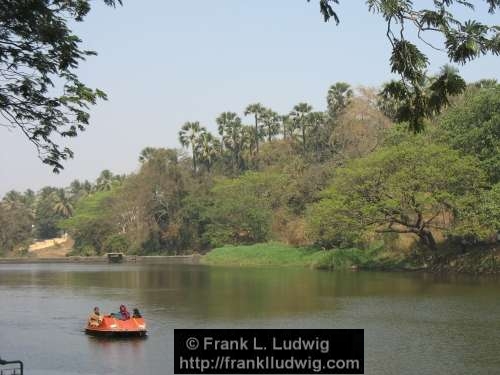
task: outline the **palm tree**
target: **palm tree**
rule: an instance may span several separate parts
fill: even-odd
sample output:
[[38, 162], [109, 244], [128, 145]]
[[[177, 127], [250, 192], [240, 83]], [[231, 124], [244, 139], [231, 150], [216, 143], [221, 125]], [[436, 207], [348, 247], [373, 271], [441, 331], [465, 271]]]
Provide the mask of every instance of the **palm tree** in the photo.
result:
[[205, 163], [208, 172], [210, 172], [210, 169], [218, 155], [220, 148], [220, 143], [218, 139], [214, 137], [211, 133], [205, 131], [201, 133], [198, 139], [198, 142], [196, 146], [198, 154], [199, 160]]
[[87, 180], [85, 180], [82, 184], [82, 191], [83, 191], [85, 195], [91, 194], [93, 190], [93, 188], [92, 183]]
[[11, 190], [4, 195], [3, 202], [9, 207], [15, 207], [19, 205], [20, 204], [24, 203], [22, 194], [14, 190]]
[[242, 129], [241, 130], [241, 150], [248, 150], [248, 155], [250, 156], [250, 160], [252, 155], [255, 155], [257, 144], [256, 146], [255, 128], [251, 125], [243, 125]]
[[245, 116], [252, 114], [254, 115], [255, 125], [255, 131], [254, 135], [255, 139], [256, 150], [256, 154], [258, 154], [259, 150], [259, 137], [260, 139], [259, 125], [261, 118], [266, 109], [262, 104], [258, 103], [254, 103], [247, 106], [244, 113]]
[[143, 164], [149, 161], [155, 154], [156, 152], [158, 150], [152, 147], [145, 147], [141, 152], [138, 159], [141, 164]]
[[325, 126], [327, 116], [327, 112], [310, 112], [307, 117], [307, 121], [310, 127], [310, 133], [309, 137], [310, 143], [313, 145], [317, 161], [320, 161], [322, 156], [322, 151], [325, 145], [328, 144], [329, 133]]
[[353, 96], [353, 91], [350, 87], [350, 85], [344, 82], [338, 82], [329, 88], [327, 95], [327, 99], [328, 113], [331, 119], [336, 120], [338, 117], [347, 106], [351, 100]]
[[233, 170], [235, 173], [241, 168], [241, 153], [243, 146], [244, 137], [243, 136], [243, 126], [240, 117], [239, 118], [235, 112], [223, 112], [216, 120], [218, 127], [219, 134], [221, 135], [223, 144], [231, 153], [232, 158]]
[[73, 205], [71, 199], [66, 193], [64, 189], [58, 189], [52, 193], [53, 202], [54, 202], [53, 206], [53, 210], [58, 214], [66, 218], [72, 217], [74, 210]]
[[265, 135], [267, 136], [268, 142], [271, 142], [272, 138], [279, 133], [280, 127], [280, 116], [275, 112], [270, 109], [266, 109], [261, 116], [262, 125]]
[[106, 169], [107, 170], [103, 170], [99, 176], [96, 181], [96, 190], [99, 191], [108, 191], [112, 189], [114, 180], [114, 176], [112, 172]]
[[91, 193], [91, 186], [89, 187], [85, 185], [90, 183], [87, 182], [89, 181], [85, 181], [85, 183], [80, 182], [77, 178], [70, 183], [70, 184], [67, 190], [71, 199], [76, 202], [77, 201], [81, 198]]
[[425, 117], [430, 118], [440, 113], [442, 109], [449, 104], [449, 97], [461, 93], [466, 87], [466, 83], [458, 74], [458, 70], [450, 65], [445, 65], [441, 70], [438, 75], [430, 77], [424, 76], [417, 80], [410, 90], [400, 81], [392, 81], [384, 85], [380, 93], [378, 105], [379, 109], [388, 117], [397, 122], [409, 122], [409, 128], [416, 132], [423, 130]]
[[206, 131], [205, 127], [200, 126], [199, 122], [186, 122], [182, 127], [179, 133], [179, 140], [182, 146], [186, 148], [191, 148], [192, 152], [193, 168], [195, 174], [197, 170], [197, 153], [196, 146], [199, 137], [202, 132]]
[[291, 137], [294, 130], [295, 130], [293, 126], [294, 122], [292, 116], [288, 114], [289, 115], [281, 115], [280, 117], [282, 128], [283, 139], [286, 140], [287, 138], [287, 132]]
[[290, 114], [296, 122], [297, 126], [301, 129], [302, 137], [303, 151], [306, 152], [306, 133], [309, 126], [309, 120], [308, 116], [312, 110], [312, 106], [306, 103], [302, 102], [294, 106], [293, 110]]

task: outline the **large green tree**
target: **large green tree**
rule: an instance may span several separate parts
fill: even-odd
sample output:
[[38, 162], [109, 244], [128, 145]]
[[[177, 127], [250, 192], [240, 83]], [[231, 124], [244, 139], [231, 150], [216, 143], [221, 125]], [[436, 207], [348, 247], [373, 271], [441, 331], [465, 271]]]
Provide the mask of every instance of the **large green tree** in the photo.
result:
[[492, 183], [500, 182], [500, 85], [493, 82], [485, 86], [483, 81], [482, 88], [472, 84], [463, 96], [457, 99], [449, 109], [438, 120], [439, 128], [444, 133], [439, 135], [442, 141], [467, 154], [475, 155], [480, 159], [482, 167], [487, 171]]
[[121, 242], [124, 238], [130, 245], [130, 251], [141, 253], [162, 252], [172, 252], [187, 248], [186, 241], [188, 234], [183, 230], [182, 201], [186, 194], [186, 187], [198, 183], [192, 177], [191, 160], [184, 157], [178, 150], [159, 148], [147, 150], [148, 158], [144, 159], [138, 172], [127, 177], [123, 183], [115, 189], [115, 195], [112, 200], [109, 211], [113, 221], [113, 232], [108, 233], [107, 240]]
[[[52, 167], [55, 173], [63, 168], [62, 161], [73, 156], [73, 152], [67, 147], [62, 147], [58, 144], [60, 137], [73, 137], [85, 129], [89, 122], [88, 108], [99, 99], [106, 99], [105, 93], [98, 89], [89, 88], [79, 80], [75, 72], [80, 63], [95, 52], [81, 49], [81, 39], [68, 27], [71, 21], [83, 21], [91, 7], [91, 2], [86, 0], [5, 0], [0, 2], [0, 125], [19, 130], [34, 144], [42, 161]], [[122, 0], [103, 0], [107, 5], [114, 6]]]
[[317, 243], [327, 246], [351, 245], [359, 241], [362, 235], [368, 233], [402, 233], [413, 234], [426, 246], [431, 249], [437, 249], [433, 231], [438, 230], [446, 234], [452, 233], [456, 224], [465, 225], [465, 218], [460, 216], [460, 210], [466, 202], [479, 202], [486, 180], [484, 173], [480, 168], [478, 160], [472, 157], [463, 157], [456, 151], [443, 146], [418, 142], [410, 142], [380, 150], [366, 157], [354, 160], [346, 167], [339, 169], [335, 174], [332, 186], [325, 192], [322, 200], [311, 208], [309, 215], [309, 223], [312, 237]]
[[66, 219], [60, 218], [57, 223], [58, 227], [68, 232], [75, 241], [75, 250], [87, 252], [88, 255], [95, 253], [105, 252], [106, 250], [103, 245], [108, 237], [116, 232], [118, 228], [118, 221], [111, 210], [111, 202], [116, 192], [110, 191], [99, 191], [81, 199], [75, 207], [73, 216]]
[[204, 235], [209, 243], [214, 246], [219, 246], [227, 244], [250, 243], [262, 242], [269, 239], [272, 216], [272, 209], [280, 205], [284, 198], [283, 187], [287, 185], [287, 178], [281, 174], [248, 172], [237, 178], [219, 180], [211, 191], [210, 197], [203, 210], [203, 214], [206, 224], [206, 231]]

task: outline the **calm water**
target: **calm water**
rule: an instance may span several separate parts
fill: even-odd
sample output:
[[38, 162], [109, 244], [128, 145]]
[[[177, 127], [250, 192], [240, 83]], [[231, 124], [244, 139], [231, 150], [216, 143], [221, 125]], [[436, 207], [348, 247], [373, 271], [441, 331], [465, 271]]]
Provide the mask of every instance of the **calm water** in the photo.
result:
[[[491, 279], [447, 278], [418, 274], [348, 272], [332, 273], [300, 269], [253, 269], [219, 268], [185, 264], [113, 265], [34, 264], [30, 265], [0, 265], [0, 357], [24, 360], [27, 369], [26, 374], [46, 375], [71, 374], [173, 374], [173, 328], [365, 328], [365, 370], [367, 374], [500, 374], [500, 281]], [[106, 312], [115, 311], [120, 303], [140, 307], [149, 323], [149, 337], [145, 340], [104, 340], [86, 336], [82, 331], [89, 311], [96, 304]]]

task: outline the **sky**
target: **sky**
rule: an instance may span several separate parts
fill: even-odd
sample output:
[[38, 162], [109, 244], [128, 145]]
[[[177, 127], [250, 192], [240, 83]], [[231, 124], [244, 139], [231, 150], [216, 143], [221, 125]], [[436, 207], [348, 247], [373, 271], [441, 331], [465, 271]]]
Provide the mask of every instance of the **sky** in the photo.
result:
[[[392, 78], [388, 62], [390, 50], [385, 34], [386, 25], [380, 16], [369, 12], [364, 1], [342, 1], [338, 10], [342, 22], [336, 27], [334, 22], [324, 23], [316, 0], [309, 3], [304, 0], [191, 0], [124, 0], [124, 6], [114, 9], [94, 1], [92, 10], [83, 23], [72, 23], [72, 29], [83, 39], [83, 48], [98, 51], [98, 56], [89, 57], [76, 72], [87, 86], [104, 90], [110, 98], [91, 109], [91, 124], [85, 132], [66, 143], [75, 153], [75, 158], [64, 163], [65, 169], [59, 174], [52, 173], [51, 168], [41, 163], [34, 148], [20, 132], [0, 129], [0, 196], [12, 189], [23, 191], [30, 188], [36, 191], [46, 185], [65, 186], [75, 179], [94, 180], [104, 168], [121, 174], [137, 171], [139, 151], [148, 146], [180, 148], [177, 132], [185, 121], [198, 121], [212, 131], [216, 132], [215, 119], [223, 111], [233, 111], [243, 115], [244, 108], [251, 103], [258, 102], [286, 114], [298, 102], [307, 101], [317, 110], [325, 110], [327, 89], [336, 82], [345, 81], [354, 86], [379, 86]], [[469, 82], [485, 78], [500, 78], [498, 57], [486, 56], [459, 68], [462, 75]], [[436, 72], [448, 61], [446, 55], [424, 47], [431, 60], [430, 72]], [[498, 24], [498, 15], [488, 15], [485, 7], [479, 7], [476, 14], [460, 12], [460, 16], [476, 17], [490, 24]]]

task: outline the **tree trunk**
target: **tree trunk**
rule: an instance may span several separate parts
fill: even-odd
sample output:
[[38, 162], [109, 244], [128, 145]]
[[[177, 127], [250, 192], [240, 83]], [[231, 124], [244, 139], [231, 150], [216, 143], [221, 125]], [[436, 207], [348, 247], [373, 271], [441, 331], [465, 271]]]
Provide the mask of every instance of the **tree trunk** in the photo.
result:
[[255, 133], [256, 151], [256, 155], [258, 155], [259, 151], [259, 145], [258, 128], [258, 116], [259, 115], [255, 114]]
[[436, 242], [431, 232], [427, 230], [421, 230], [418, 235], [424, 244], [430, 249], [436, 252], [437, 248]]
[[306, 139], [305, 128], [303, 125], [302, 130], [303, 142], [303, 146], [304, 156], [306, 153]]
[[196, 174], [197, 165], [196, 162], [196, 154], [193, 148], [193, 166], [194, 174]]

